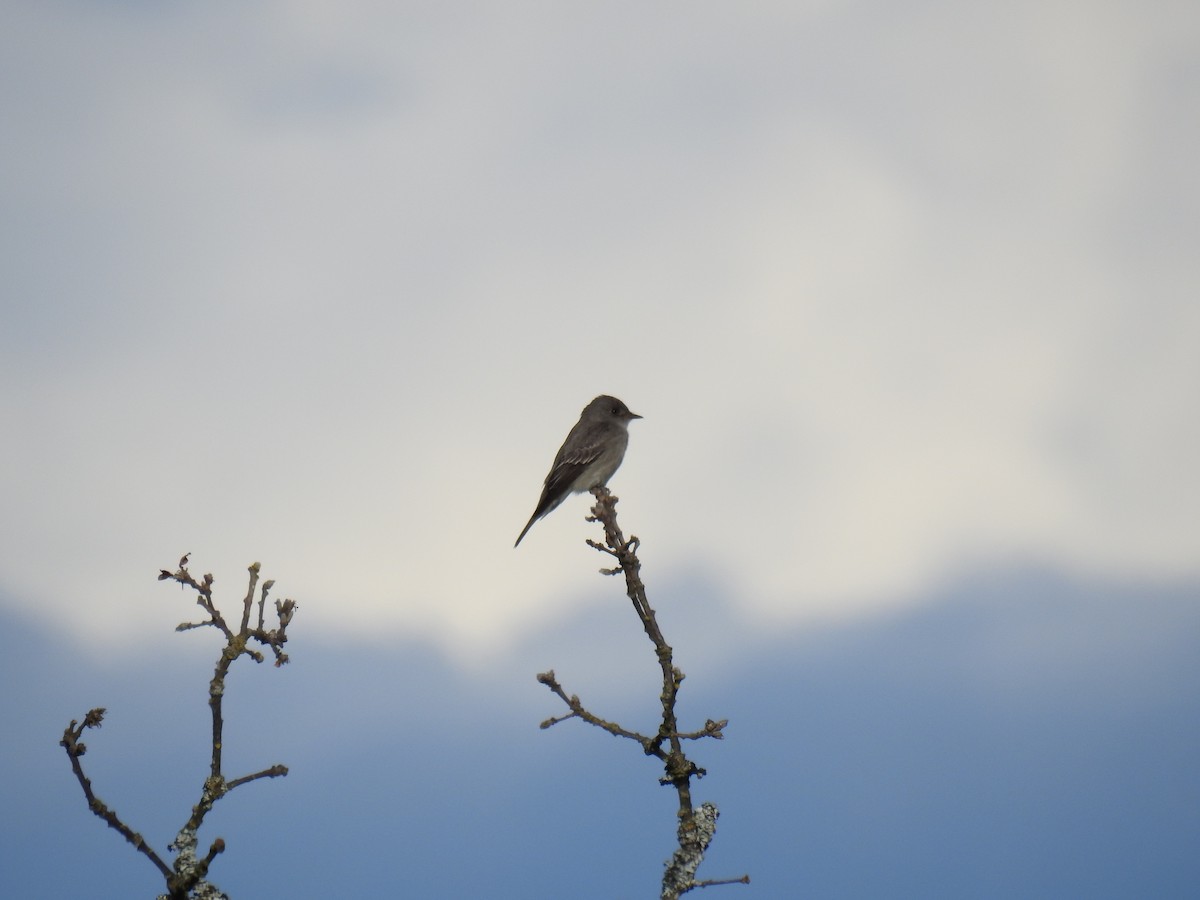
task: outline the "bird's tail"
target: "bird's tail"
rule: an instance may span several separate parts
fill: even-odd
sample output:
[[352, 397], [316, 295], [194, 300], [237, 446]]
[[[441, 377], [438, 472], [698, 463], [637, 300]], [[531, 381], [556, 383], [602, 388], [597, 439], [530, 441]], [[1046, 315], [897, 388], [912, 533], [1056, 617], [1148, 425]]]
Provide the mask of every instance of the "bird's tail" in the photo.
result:
[[516, 548], [535, 522], [540, 518], [539, 514], [536, 510], [524, 527], [514, 544], [514, 549]]

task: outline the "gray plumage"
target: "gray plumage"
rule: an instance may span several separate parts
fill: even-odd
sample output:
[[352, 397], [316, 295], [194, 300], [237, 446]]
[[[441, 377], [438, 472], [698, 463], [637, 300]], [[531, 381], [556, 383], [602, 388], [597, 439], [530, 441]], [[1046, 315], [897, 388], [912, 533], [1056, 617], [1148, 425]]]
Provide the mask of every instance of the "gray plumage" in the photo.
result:
[[570, 493], [580, 493], [605, 484], [621, 464], [628, 444], [628, 423], [642, 416], [632, 413], [622, 401], [609, 395], [601, 395], [590, 402], [583, 410], [579, 420], [571, 430], [559, 451], [544, 482], [544, 487], [534, 512], [515, 542], [515, 548], [535, 522], [556, 508]]

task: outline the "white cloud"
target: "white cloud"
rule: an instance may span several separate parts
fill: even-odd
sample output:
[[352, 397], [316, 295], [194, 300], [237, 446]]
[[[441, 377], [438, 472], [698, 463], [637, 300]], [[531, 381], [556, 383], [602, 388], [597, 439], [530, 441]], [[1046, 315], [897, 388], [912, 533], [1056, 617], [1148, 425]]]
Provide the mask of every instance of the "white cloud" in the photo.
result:
[[667, 574], [700, 559], [745, 592], [745, 615], [822, 615], [890, 604], [970, 561], [1032, 556], [1111, 574], [1196, 571], [1198, 480], [1196, 260], [1193, 245], [1197, 130], [1176, 124], [1196, 103], [1194, 12], [1032, 3], [990, 10], [842, 8], [661, 16], [650, 10], [539, 14], [340, 7], [337, 16], [280, 6], [116, 16], [26, 10], [7, 34], [4, 102], [17, 124], [0, 145], [5, 313], [0, 401], [11, 437], [0, 450], [5, 503], [0, 582], [20, 606], [88, 633], [159, 627], [152, 573], [189, 549], [237, 595], [242, 567], [256, 558], [317, 619], [354, 628], [419, 630], [466, 654], [503, 641], [585, 583], [598, 562], [582, 544], [584, 500], [570, 502], [511, 550], [559, 441], [589, 397], [609, 390], [643, 414], [616, 487], [627, 528], [646, 538], [646, 563]]

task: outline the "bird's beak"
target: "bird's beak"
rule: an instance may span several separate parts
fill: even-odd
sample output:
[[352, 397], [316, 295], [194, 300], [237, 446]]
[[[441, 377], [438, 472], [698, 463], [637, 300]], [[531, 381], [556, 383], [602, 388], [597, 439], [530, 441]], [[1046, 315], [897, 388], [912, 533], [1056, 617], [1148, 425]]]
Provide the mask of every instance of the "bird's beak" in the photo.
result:
[[629, 412], [629, 417], [631, 420], [634, 419], [639, 419], [644, 418], [640, 415], [635, 413]]

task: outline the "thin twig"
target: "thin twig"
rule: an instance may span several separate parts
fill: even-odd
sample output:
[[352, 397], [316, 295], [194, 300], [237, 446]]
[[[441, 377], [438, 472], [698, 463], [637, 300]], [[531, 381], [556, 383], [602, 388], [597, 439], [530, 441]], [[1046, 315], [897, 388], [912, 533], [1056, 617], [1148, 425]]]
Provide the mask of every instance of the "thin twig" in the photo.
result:
[[578, 697], [573, 695], [568, 697], [557, 681], [554, 671], [550, 670], [537, 676], [539, 682], [546, 685], [554, 693], [561, 698], [571, 711], [570, 715], [546, 720], [541, 723], [540, 728], [545, 729], [567, 719], [577, 717], [616, 736], [627, 738], [636, 741], [645, 748], [648, 755], [656, 755], [665, 758], [651, 737], [627, 730], [616, 724], [602, 719], [592, 714], [583, 707]]

